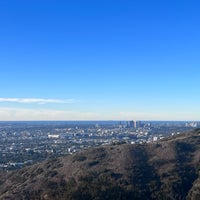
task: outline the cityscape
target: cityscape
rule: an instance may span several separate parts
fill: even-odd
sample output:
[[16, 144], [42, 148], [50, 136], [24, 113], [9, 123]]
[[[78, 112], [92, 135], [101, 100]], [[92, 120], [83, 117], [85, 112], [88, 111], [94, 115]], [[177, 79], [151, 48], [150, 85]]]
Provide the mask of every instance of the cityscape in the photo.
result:
[[200, 1], [103, 1], [43, 1], [12, 0], [8, 1], [0, 1], [0, 66], [1, 72], [0, 87], [0, 200], [128, 200], [132, 199], [143, 200], [169, 200], [200, 200], [200, 98], [199, 87], [200, 61], [199, 57], [200, 47], [200, 11]]
[[0, 170], [3, 171], [14, 170], [49, 159], [72, 154], [81, 150], [87, 149], [91, 147], [120, 144], [126, 143], [129, 144], [140, 144], [156, 142], [164, 138], [183, 133], [200, 127], [200, 122], [187, 122], [179, 121], [175, 122], [161, 121], [132, 121], [68, 121], [24, 122], [0, 122], [0, 134], [1, 138], [0, 143]]

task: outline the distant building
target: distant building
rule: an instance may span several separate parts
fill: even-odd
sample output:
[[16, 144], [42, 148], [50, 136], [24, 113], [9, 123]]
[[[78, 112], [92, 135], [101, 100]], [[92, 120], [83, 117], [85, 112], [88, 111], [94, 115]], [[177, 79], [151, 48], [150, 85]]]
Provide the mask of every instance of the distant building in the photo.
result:
[[127, 128], [135, 128], [133, 119], [132, 121], [127, 121]]
[[138, 122], [134, 121], [134, 128], [137, 128], [137, 123]]
[[133, 128], [134, 128], [134, 121], [130, 121], [130, 127]]
[[130, 120], [132, 121], [127, 121], [127, 128], [136, 128], [134, 129], [142, 127], [142, 122], [140, 121], [136, 121]]
[[50, 134], [49, 133], [48, 138], [58, 139], [59, 137], [59, 135], [55, 134]]
[[137, 129], [135, 128], [138, 128], [142, 127], [142, 125], [141, 121], [129, 121], [129, 127]]
[[142, 127], [142, 125], [141, 121], [136, 121], [136, 128], [138, 128]]
[[153, 139], [153, 141], [157, 141], [158, 139], [158, 137], [154, 136]]
[[189, 122], [184, 125], [187, 127], [197, 127], [198, 126], [197, 122]]

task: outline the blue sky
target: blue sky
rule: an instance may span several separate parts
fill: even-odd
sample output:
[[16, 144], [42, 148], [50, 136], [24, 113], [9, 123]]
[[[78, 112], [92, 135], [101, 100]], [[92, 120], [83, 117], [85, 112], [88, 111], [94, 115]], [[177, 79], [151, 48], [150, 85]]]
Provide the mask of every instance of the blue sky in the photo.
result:
[[8, 0], [0, 2], [0, 68], [1, 72], [0, 83], [0, 120], [127, 120], [131, 119], [148, 120], [200, 120], [200, 93], [198, 92], [200, 68], [199, 54], [200, 50], [200, 15], [199, 11], [200, 1], [144, 0], [120, 1], [98, 0], [94, 1], [32, 0]]

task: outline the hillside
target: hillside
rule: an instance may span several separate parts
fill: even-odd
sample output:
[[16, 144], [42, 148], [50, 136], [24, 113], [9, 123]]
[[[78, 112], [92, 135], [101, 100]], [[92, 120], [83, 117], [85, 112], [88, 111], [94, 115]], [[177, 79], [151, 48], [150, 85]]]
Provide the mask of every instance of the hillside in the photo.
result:
[[125, 144], [108, 146], [93, 148], [68, 156], [51, 160], [16, 171], [1, 175], [0, 184], [0, 199], [3, 200], [13, 199], [18, 200], [24, 199], [59, 200], [65, 199], [69, 200], [76, 199], [97, 199], [95, 200], [112, 199], [152, 199], [171, 200], [175, 199], [179, 200], [183, 199], [192, 200], [196, 200], [200, 199], [200, 129], [192, 132], [178, 135], [153, 144], [131, 145]]

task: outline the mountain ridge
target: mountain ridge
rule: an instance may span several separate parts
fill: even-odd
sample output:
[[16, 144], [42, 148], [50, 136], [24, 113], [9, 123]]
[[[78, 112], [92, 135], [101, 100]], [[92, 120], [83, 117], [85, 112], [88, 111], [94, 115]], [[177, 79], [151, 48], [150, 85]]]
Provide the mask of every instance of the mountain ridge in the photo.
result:
[[58, 200], [67, 199], [134, 199], [180, 199], [195, 200], [200, 199], [200, 129], [194, 131], [170, 137], [154, 143], [144, 144], [125, 144], [96, 147], [81, 151], [70, 156], [62, 157], [47, 161], [9, 173], [5, 175], [1, 175], [0, 188], [0, 200], [17, 199], [39, 199], [43, 200], [60, 199]]

